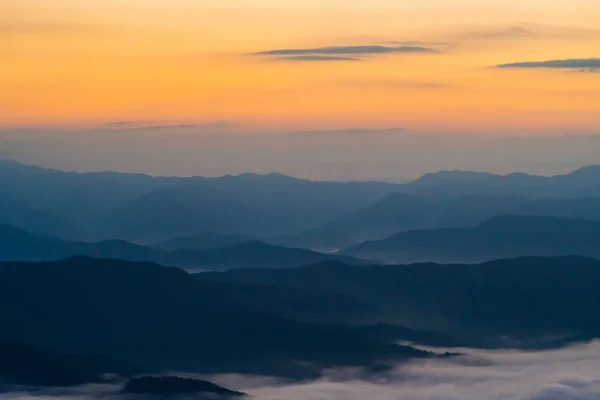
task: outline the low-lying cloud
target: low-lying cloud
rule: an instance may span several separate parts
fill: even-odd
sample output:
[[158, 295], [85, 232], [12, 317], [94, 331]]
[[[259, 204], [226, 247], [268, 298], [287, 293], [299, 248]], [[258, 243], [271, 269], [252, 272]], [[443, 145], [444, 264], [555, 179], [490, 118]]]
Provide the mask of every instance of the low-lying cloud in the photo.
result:
[[[264, 400], [478, 400], [597, 400], [600, 396], [600, 340], [590, 343], [557, 350], [526, 352], [514, 350], [497, 351], [468, 349], [451, 349], [465, 355], [459, 357], [441, 360], [423, 360], [398, 365], [389, 371], [375, 375], [370, 375], [359, 369], [327, 370], [322, 379], [302, 382], [295, 382], [269, 377], [238, 375], [224, 375], [203, 377], [223, 386], [248, 393], [252, 399]], [[39, 392], [29, 393], [25, 392], [0, 395], [0, 400], [81, 400], [86, 399], [121, 400], [130, 398], [117, 395], [119, 386], [93, 385], [67, 391]]]
[[216, 378], [221, 384], [237, 386], [237, 390], [244, 390], [260, 400], [365, 400], [483, 400], [594, 400], [600, 398], [600, 374], [597, 369], [600, 364], [600, 341], [559, 350], [532, 352], [508, 351], [491, 351], [459, 349], [469, 354], [454, 359], [421, 361], [398, 366], [390, 372], [367, 379], [359, 370], [329, 371], [322, 380], [300, 383], [275, 383], [234, 376]]

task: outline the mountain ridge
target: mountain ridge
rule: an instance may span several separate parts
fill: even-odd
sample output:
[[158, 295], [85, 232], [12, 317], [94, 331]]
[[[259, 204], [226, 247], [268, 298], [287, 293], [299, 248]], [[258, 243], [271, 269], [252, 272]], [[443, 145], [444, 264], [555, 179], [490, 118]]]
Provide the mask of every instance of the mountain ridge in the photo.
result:
[[121, 240], [110, 240], [90, 243], [69, 241], [45, 235], [33, 233], [14, 227], [0, 224], [0, 260], [9, 261], [37, 261], [58, 260], [79, 255], [110, 259], [120, 259], [132, 261], [148, 261], [174, 267], [193, 269], [223, 269], [261, 266], [275, 268], [282, 268], [301, 265], [331, 259], [338, 259], [351, 263], [369, 263], [369, 262], [342, 255], [324, 254], [305, 249], [284, 248], [257, 241], [244, 242], [222, 247], [196, 250], [180, 249], [173, 251], [166, 251]]
[[466, 262], [482, 262], [502, 258], [508, 258], [520, 256], [544, 256], [577, 255], [600, 258], [600, 221], [538, 216], [499, 216], [490, 219], [472, 228], [449, 228], [433, 230], [421, 230], [401, 232], [382, 240], [366, 242], [351, 247], [340, 252], [341, 254], [366, 257], [374, 257], [388, 263], [406, 263], [430, 261], [447, 263]]

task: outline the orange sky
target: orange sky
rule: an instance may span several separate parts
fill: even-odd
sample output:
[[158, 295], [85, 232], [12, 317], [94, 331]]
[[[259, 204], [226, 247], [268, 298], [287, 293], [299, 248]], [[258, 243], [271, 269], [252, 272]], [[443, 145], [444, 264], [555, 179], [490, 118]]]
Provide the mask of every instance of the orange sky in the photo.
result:
[[[228, 120], [255, 126], [292, 128], [367, 126], [371, 127], [402, 126], [419, 129], [472, 130], [524, 128], [543, 131], [559, 128], [590, 129], [600, 125], [600, 4], [598, 0], [545, 1], [425, 0], [417, 3], [392, 0], [292, 0], [288, 1], [260, 0], [10, 0], [0, 3], [0, 126], [94, 125], [114, 121], [206, 122]], [[378, 45], [388, 49], [409, 45], [429, 50], [411, 53], [391, 50], [388, 54], [345, 53], [343, 57], [357, 60], [314, 60], [314, 54], [299, 53], [297, 49]], [[576, 63], [565, 68], [494, 68], [498, 64], [596, 58], [590, 69]], [[296, 48], [295, 55], [312, 60], [281, 60], [281, 55], [254, 55], [249, 53]], [[326, 50], [319, 57], [341, 57]]]

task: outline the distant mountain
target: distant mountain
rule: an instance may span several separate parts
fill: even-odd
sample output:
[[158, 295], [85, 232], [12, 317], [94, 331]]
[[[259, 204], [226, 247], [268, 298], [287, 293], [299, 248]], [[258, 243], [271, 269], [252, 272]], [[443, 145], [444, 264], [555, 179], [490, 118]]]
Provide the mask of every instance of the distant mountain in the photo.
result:
[[388, 321], [415, 329], [433, 329], [451, 333], [464, 341], [478, 335], [476, 342], [494, 335], [532, 335], [547, 336], [552, 333], [585, 333], [591, 337], [600, 337], [600, 317], [596, 311], [600, 305], [597, 286], [600, 281], [600, 261], [576, 256], [564, 257], [525, 257], [501, 260], [472, 265], [460, 264], [417, 264], [397, 266], [349, 266], [335, 261], [285, 270], [269, 270], [251, 269], [203, 274], [204, 278], [222, 282], [255, 284], [310, 288], [343, 294], [366, 301], [387, 311]]
[[444, 263], [467, 262], [478, 262], [522, 256], [544, 256], [577, 255], [600, 258], [600, 222], [550, 217], [520, 216], [495, 217], [472, 229], [445, 229], [402, 232], [380, 241], [365, 242], [344, 250], [342, 254], [358, 257], [377, 259], [390, 263], [437, 262]]
[[[115, 237], [149, 243], [168, 240], [174, 237], [192, 236], [204, 231], [258, 237], [263, 237], [298, 231], [319, 225], [353, 210], [364, 207], [398, 188], [397, 184], [378, 182], [319, 182], [300, 179], [279, 174], [257, 175], [252, 173], [214, 178], [194, 177], [155, 177], [139, 174], [128, 174], [112, 172], [86, 173], [66, 172], [25, 165], [9, 160], [0, 160], [0, 200], [55, 216], [73, 229], [68, 232], [71, 239], [98, 240]], [[57, 234], [62, 232], [44, 229], [42, 233]], [[30, 226], [14, 224], [26, 228]]]
[[26, 344], [15, 342], [0, 342], [0, 382], [22, 386], [33, 386], [62, 387], [102, 382], [101, 376], [107, 374], [117, 374], [124, 377], [144, 372], [144, 369], [119, 361], [107, 357], [99, 356], [62, 354]]
[[116, 258], [140, 261], [150, 261], [168, 255], [168, 253], [123, 241], [107, 241], [94, 243], [76, 242], [65, 240], [50, 236], [30, 232], [7, 225], [0, 225], [0, 261], [33, 261], [56, 260], [78, 255], [85, 255], [106, 258]]
[[430, 196], [441, 196], [472, 194], [502, 195], [519, 196], [534, 198], [554, 197], [561, 198], [594, 197], [600, 197], [600, 165], [584, 167], [568, 174], [548, 177], [517, 173], [502, 175], [469, 171], [444, 171], [427, 174], [420, 178], [407, 184], [404, 191], [408, 193]]
[[12, 225], [26, 230], [41, 233], [52, 235], [60, 235], [69, 233], [70, 229], [64, 221], [57, 217], [48, 213], [31, 209], [19, 204], [0, 200], [0, 224]]
[[68, 353], [97, 354], [121, 359], [153, 369], [203, 372], [207, 373], [226, 372], [305, 375], [326, 366], [345, 365], [368, 365], [380, 359], [405, 359], [409, 357], [428, 357], [432, 354], [411, 348], [381, 343], [349, 328], [295, 321], [263, 310], [259, 311], [247, 306], [245, 296], [233, 298], [226, 293], [216, 296], [223, 284], [210, 282], [177, 269], [148, 264], [78, 257], [58, 262], [34, 263], [0, 263], [0, 340], [26, 342]]
[[226, 247], [202, 250], [179, 250], [171, 253], [168, 257], [169, 265], [177, 265], [200, 269], [217, 270], [257, 267], [266, 268], [286, 268], [310, 264], [330, 260], [336, 260], [352, 264], [359, 264], [363, 265], [377, 263], [376, 261], [369, 261], [343, 255], [331, 254], [325, 254], [305, 249], [289, 248], [270, 245], [263, 242], [256, 241], [252, 242], [245, 242]]
[[202, 250], [229, 246], [245, 242], [254, 241], [251, 237], [239, 235], [229, 235], [212, 232], [206, 232], [191, 236], [179, 237], [156, 243], [151, 246], [160, 250], [173, 251], [184, 249], [193, 250]]
[[499, 196], [471, 195], [439, 200], [428, 199], [416, 196], [400, 193], [393, 193], [368, 207], [346, 215], [318, 228], [307, 231], [297, 235], [285, 237], [272, 241], [276, 244], [299, 247], [304, 247], [323, 251], [340, 250], [363, 241], [382, 239], [401, 231], [420, 229], [430, 229], [444, 227], [469, 227], [485, 220], [492, 216], [506, 214], [528, 202], [522, 198]]
[[[392, 228], [381, 229], [375, 221], [357, 233], [351, 215], [356, 212], [360, 214], [391, 193], [401, 193], [434, 202], [463, 196], [535, 199], [600, 198], [600, 166], [589, 166], [565, 175], [543, 177], [524, 174], [497, 175], [486, 173], [454, 171], [429, 174], [405, 185], [380, 182], [317, 182], [276, 174], [246, 174], [213, 178], [197, 177], [155, 177], [146, 175], [109, 172], [91, 173], [66, 172], [25, 165], [9, 160], [0, 160], [0, 198], [3, 204], [18, 205], [22, 210], [5, 212], [0, 208], [0, 222], [37, 232], [78, 240], [94, 241], [116, 238], [142, 243], [154, 243], [207, 231], [229, 235], [239, 235], [262, 239], [275, 238], [272, 243], [295, 247], [304, 247], [327, 251], [343, 248], [362, 240], [379, 239], [404, 229], [428, 229], [450, 226], [428, 224], [423, 221], [401, 221], [408, 216], [396, 217]], [[402, 201], [407, 209], [422, 210], [406, 198]], [[36, 219], [23, 210], [40, 213]]]
[[600, 198], [564, 199], [550, 199], [532, 200], [518, 197], [481, 195], [464, 195], [453, 197], [434, 199], [399, 193], [394, 193], [368, 207], [346, 215], [320, 227], [306, 231], [296, 235], [290, 235], [271, 240], [272, 243], [285, 246], [309, 248], [325, 252], [340, 250], [365, 241], [380, 240], [402, 231], [439, 229], [444, 228], [470, 228], [482, 223], [491, 218], [505, 215], [544, 216], [585, 219], [600, 221]]
[[92, 243], [68, 241], [49, 236], [29, 232], [6, 225], [0, 225], [0, 261], [36, 261], [57, 260], [78, 255], [84, 255], [99, 258], [135, 261], [151, 261], [170, 266], [201, 270], [218, 270], [253, 267], [274, 268], [283, 268], [304, 265], [327, 260], [338, 260], [353, 264], [362, 264], [375, 263], [342, 255], [324, 254], [304, 249], [297, 249], [273, 246], [258, 241], [241, 243], [230, 246], [201, 250], [191, 250], [183, 249], [171, 252], [135, 244], [119, 240], [114, 240]]
[[325, 251], [332, 251], [339, 250], [369, 238], [382, 238], [398, 231], [398, 227], [419, 225], [423, 224], [422, 219], [426, 217], [431, 208], [428, 201], [414, 196], [397, 193], [393, 193], [372, 205], [341, 217], [320, 227], [311, 229], [298, 234], [279, 237], [271, 240], [272, 243], [286, 246], [310, 248]]
[[315, 182], [274, 174], [266, 175], [244, 174], [245, 175], [205, 179], [170, 188], [157, 190], [139, 197], [119, 207], [107, 216], [105, 222], [111, 236], [146, 242], [162, 241], [179, 236], [192, 236], [201, 231], [257, 237], [267, 237], [317, 226], [334, 218], [369, 204], [390, 192], [399, 185], [383, 183], [355, 183]]
[[[0, 198], [7, 202], [52, 215], [64, 222], [75, 230], [69, 233], [75, 236], [97, 236], [99, 227], [98, 220], [111, 210], [127, 201], [156, 189], [179, 183], [185, 178], [155, 178], [147, 175], [106, 172], [98, 173], [83, 173], [67, 172], [26, 165], [10, 160], [0, 159]], [[44, 233], [59, 234], [55, 231], [43, 230]], [[32, 227], [16, 224], [24, 228]]]

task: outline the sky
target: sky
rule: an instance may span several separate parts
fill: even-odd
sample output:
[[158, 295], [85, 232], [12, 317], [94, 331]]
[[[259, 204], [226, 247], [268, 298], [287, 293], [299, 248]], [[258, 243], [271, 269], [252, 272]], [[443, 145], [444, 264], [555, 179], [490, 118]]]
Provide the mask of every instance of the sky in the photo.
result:
[[[194, 135], [206, 134], [206, 127], [227, 124], [227, 132], [240, 135], [287, 134], [295, 132], [402, 129], [416, 135], [519, 137], [571, 136], [597, 134], [600, 121], [600, 0], [425, 0], [419, 1], [365, 0], [6, 0], [0, 2], [0, 139], [24, 130], [46, 140], [54, 131], [94, 134], [103, 129], [132, 135], [132, 128], [163, 126], [202, 126]], [[323, 174], [334, 177], [378, 177], [419, 174], [419, 168], [401, 173], [381, 170], [375, 173]], [[237, 160], [221, 157], [213, 162], [215, 174], [230, 170]], [[96, 164], [65, 162], [65, 168], [94, 169]], [[140, 170], [140, 165], [128, 166], [117, 163], [112, 169]], [[181, 129], [162, 130], [167, 137]], [[232, 143], [231, 153], [245, 150]], [[221, 128], [210, 131], [212, 135], [224, 134]], [[235, 170], [253, 169], [252, 163]], [[290, 173], [303, 174], [302, 168]]]

